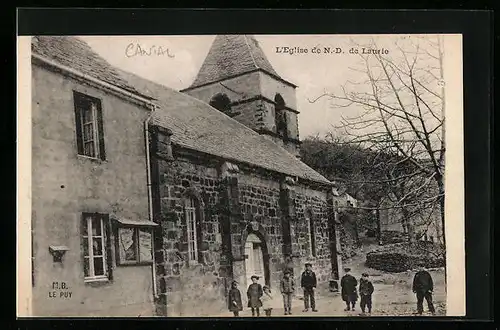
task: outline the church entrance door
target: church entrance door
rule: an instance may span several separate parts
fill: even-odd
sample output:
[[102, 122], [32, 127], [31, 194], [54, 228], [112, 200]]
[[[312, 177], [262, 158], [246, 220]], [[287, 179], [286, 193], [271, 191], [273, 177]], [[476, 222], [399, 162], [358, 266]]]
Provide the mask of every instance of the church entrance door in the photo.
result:
[[259, 237], [252, 233], [248, 235], [245, 245], [245, 255], [249, 256], [245, 259], [246, 286], [252, 283], [251, 276], [255, 275], [259, 276], [259, 283], [264, 284], [265, 278], [265, 266], [263, 255], [263, 243]]

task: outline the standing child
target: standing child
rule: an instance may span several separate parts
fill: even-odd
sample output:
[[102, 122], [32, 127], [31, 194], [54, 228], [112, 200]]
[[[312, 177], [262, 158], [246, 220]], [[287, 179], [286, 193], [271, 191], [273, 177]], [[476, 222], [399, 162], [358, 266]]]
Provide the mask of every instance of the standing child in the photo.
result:
[[305, 307], [303, 312], [307, 312], [309, 308], [309, 301], [313, 312], [318, 312], [315, 306], [315, 296], [314, 294], [317, 283], [316, 274], [312, 271], [312, 267], [311, 263], [306, 263], [305, 266], [306, 268], [301, 277], [301, 286], [303, 290], [304, 294], [304, 303]]
[[295, 282], [289, 270], [285, 270], [284, 275], [284, 276], [280, 282], [280, 289], [283, 296], [284, 308], [284, 315], [291, 315], [292, 301], [292, 297], [295, 290]]
[[372, 283], [369, 279], [369, 275], [367, 273], [363, 273], [361, 278], [360, 281], [359, 288], [359, 292], [361, 297], [360, 306], [363, 314], [364, 312], [365, 314], [365, 309], [367, 306], [368, 310], [368, 314], [371, 314], [372, 304], [372, 295], [374, 291], [374, 288]]
[[248, 307], [250, 307], [252, 312], [252, 316], [256, 316], [254, 315], [260, 316], [260, 312], [259, 308], [262, 307], [261, 297], [263, 296], [263, 290], [262, 286], [258, 283], [259, 277], [255, 275], [254, 274], [251, 278], [252, 282], [253, 283], [249, 285], [247, 292], [248, 302]]
[[239, 316], [239, 312], [243, 310], [241, 297], [241, 293], [237, 287], [237, 283], [238, 282], [234, 281], [231, 284], [231, 288], [228, 295], [228, 307], [229, 311], [232, 311], [235, 317]]
[[266, 317], [267, 316], [271, 316], [272, 312], [272, 303], [273, 299], [270, 288], [268, 286], [264, 286], [263, 289], [263, 295], [261, 299], [262, 303], [262, 307], [265, 312]]

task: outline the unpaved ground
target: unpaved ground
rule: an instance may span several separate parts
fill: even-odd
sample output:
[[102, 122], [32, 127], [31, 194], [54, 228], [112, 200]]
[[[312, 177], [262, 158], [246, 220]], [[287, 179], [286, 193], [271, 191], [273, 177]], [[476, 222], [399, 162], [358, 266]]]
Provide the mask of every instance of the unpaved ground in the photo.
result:
[[[373, 302], [373, 307], [371, 316], [415, 316], [416, 308], [416, 298], [411, 289], [413, 278], [415, 272], [411, 271], [400, 273], [388, 273], [368, 268], [364, 265], [366, 253], [377, 246], [365, 246], [365, 251], [352, 259], [344, 262], [344, 267], [350, 267], [354, 276], [358, 279], [364, 271], [368, 273], [374, 285], [375, 291], [372, 298]], [[307, 313], [302, 312], [304, 305], [299, 296], [294, 297], [291, 316], [283, 316], [284, 312], [281, 295], [277, 294], [275, 297], [274, 308], [272, 314], [273, 317], [292, 317], [296, 316], [305, 317], [348, 316], [362, 317], [358, 302], [355, 311], [344, 311], [345, 305], [341, 298], [339, 293], [325, 292], [316, 292], [316, 305], [319, 312], [313, 313], [310, 309]], [[436, 309], [436, 316], [444, 316], [446, 299], [443, 269], [431, 269], [430, 272], [434, 281], [434, 291], [433, 298]], [[211, 314], [199, 315], [197, 316], [222, 317], [232, 317], [232, 313], [228, 311], [219, 311]], [[246, 307], [240, 314], [241, 317], [251, 317], [251, 311]], [[424, 300], [424, 315], [430, 316], [427, 310], [427, 306]], [[261, 312], [261, 317], [265, 317], [263, 312]]]
[[[365, 246], [360, 254], [343, 263], [343, 267], [350, 267], [354, 276], [359, 279], [364, 271], [368, 273], [374, 285], [375, 291], [372, 298], [373, 302], [372, 316], [415, 316], [416, 308], [416, 297], [410, 290], [415, 272], [411, 271], [400, 273], [388, 273], [369, 268], [364, 265], [366, 253], [378, 246], [371, 244]], [[276, 293], [272, 317], [310, 317], [349, 316], [362, 317], [358, 302], [355, 311], [344, 311], [345, 305], [338, 292], [316, 291], [316, 304], [318, 312], [314, 313], [310, 310], [303, 313], [304, 305], [299, 293], [294, 297], [291, 316], [284, 316], [284, 312], [281, 295]], [[433, 298], [436, 309], [436, 316], [444, 316], [446, 299], [444, 276], [444, 269], [430, 269], [434, 282], [434, 291]], [[183, 316], [202, 317], [233, 317], [232, 313], [226, 310], [221, 310], [219, 306], [214, 306], [213, 311], [198, 310], [196, 315], [192, 314], [196, 309], [190, 309], [190, 315]], [[241, 317], [252, 317], [250, 308], [245, 308], [240, 314]], [[427, 306], [424, 300], [424, 315], [430, 315], [427, 310]], [[265, 317], [263, 310], [260, 317]], [[242, 294], [246, 291], [240, 287]], [[246, 298], [243, 303], [246, 307]]]
[[[416, 299], [415, 294], [411, 291], [413, 278], [415, 271], [409, 271], [401, 273], [388, 273], [369, 268], [364, 265], [366, 253], [377, 246], [370, 245], [364, 247], [365, 251], [361, 254], [344, 263], [344, 267], [349, 266], [352, 270], [352, 274], [358, 278], [366, 271], [369, 275], [374, 285], [375, 291], [372, 299], [374, 307], [372, 311], [373, 316], [379, 315], [384, 316], [411, 316], [416, 310]], [[434, 282], [434, 290], [433, 299], [437, 316], [443, 316], [446, 314], [445, 307], [446, 303], [445, 280], [444, 268], [439, 269], [429, 269]], [[424, 300], [424, 314], [427, 310], [427, 306]]]

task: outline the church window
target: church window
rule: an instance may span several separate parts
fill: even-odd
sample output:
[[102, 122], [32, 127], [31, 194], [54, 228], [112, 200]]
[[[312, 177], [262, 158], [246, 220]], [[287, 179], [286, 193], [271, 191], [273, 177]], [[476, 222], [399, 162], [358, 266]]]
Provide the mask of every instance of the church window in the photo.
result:
[[188, 259], [190, 263], [194, 263], [198, 262], [198, 232], [197, 227], [198, 227], [197, 223], [198, 219], [197, 218], [197, 214], [196, 201], [192, 198], [187, 198], [185, 206], [185, 212], [187, 231], [188, 255]]
[[285, 102], [281, 95], [280, 94], [276, 94], [275, 99], [275, 120], [276, 132], [279, 136], [286, 137], [287, 135], [287, 121], [285, 107]]
[[306, 214], [306, 222], [308, 227], [309, 241], [309, 249], [311, 256], [315, 257], [316, 255], [316, 243], [315, 228], [314, 219], [311, 211], [307, 211]]
[[231, 112], [231, 102], [229, 98], [226, 94], [219, 93], [215, 95], [214, 95], [211, 100], [210, 99], [209, 105], [222, 112], [227, 114]]

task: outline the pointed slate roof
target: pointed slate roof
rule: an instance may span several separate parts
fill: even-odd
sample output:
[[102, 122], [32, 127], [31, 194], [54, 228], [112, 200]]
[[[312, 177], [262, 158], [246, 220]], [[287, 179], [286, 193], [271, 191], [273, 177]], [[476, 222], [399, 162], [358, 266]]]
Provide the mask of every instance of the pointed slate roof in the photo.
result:
[[268, 73], [281, 79], [268, 60], [259, 45], [255, 37], [247, 35], [217, 35], [194, 81], [188, 89], [225, 79], [230, 77], [260, 69]]

